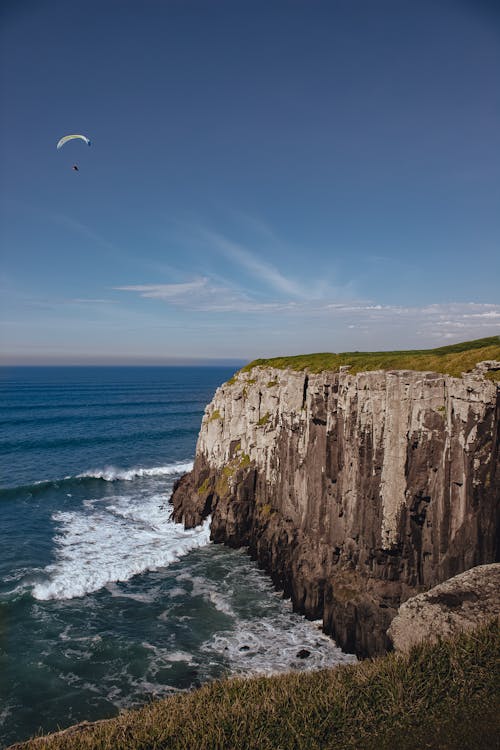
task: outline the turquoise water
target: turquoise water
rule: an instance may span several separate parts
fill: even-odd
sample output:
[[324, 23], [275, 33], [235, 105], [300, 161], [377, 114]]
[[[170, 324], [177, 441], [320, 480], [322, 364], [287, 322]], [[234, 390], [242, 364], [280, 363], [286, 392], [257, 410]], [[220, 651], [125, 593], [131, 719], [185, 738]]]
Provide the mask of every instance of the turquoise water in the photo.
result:
[[[245, 553], [209, 543], [209, 523], [189, 532], [171, 521], [168, 501], [174, 481], [191, 467], [203, 411], [217, 387], [234, 373], [231, 368], [5, 368], [0, 371], [0, 516], [0, 741], [3, 746], [39, 731], [115, 715], [121, 710], [226, 675], [316, 668], [347, 659], [315, 626], [294, 613]], [[302, 648], [311, 653], [306, 660], [296, 656]]]

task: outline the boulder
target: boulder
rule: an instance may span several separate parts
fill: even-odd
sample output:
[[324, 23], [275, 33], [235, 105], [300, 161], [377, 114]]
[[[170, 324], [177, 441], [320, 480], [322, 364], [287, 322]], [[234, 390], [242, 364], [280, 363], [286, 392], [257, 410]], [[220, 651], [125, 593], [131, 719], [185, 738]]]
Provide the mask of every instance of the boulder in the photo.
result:
[[441, 637], [450, 636], [461, 631], [471, 630], [486, 621], [500, 617], [500, 562], [475, 567], [444, 582], [423, 593], [409, 599], [401, 605], [387, 632], [395, 651], [406, 652], [414, 645], [424, 640], [436, 641]]

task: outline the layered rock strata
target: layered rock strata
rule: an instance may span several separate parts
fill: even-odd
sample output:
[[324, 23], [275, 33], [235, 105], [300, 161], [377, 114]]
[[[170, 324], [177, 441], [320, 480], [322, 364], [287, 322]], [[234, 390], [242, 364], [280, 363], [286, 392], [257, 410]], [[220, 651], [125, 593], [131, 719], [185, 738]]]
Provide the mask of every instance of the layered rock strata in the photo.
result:
[[479, 371], [459, 378], [428, 372], [402, 371], [374, 371], [350, 375], [348, 368], [317, 374], [261, 367], [239, 374], [218, 389], [203, 418], [193, 471], [179, 480], [173, 492], [174, 517], [191, 527], [212, 514], [211, 539], [234, 546], [245, 546], [292, 600], [295, 609], [312, 618], [323, 618], [323, 627], [344, 649], [365, 656], [382, 652], [391, 645], [386, 632], [401, 602], [471, 567], [499, 560], [498, 505], [500, 482], [499, 453], [499, 388]]

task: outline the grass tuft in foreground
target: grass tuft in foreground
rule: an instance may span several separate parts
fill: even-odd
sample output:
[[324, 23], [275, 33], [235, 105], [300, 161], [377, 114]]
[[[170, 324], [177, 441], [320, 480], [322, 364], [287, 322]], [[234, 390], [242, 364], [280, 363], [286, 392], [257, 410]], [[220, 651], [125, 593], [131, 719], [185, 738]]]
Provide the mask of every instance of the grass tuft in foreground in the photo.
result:
[[494, 622], [475, 631], [434, 645], [419, 645], [408, 656], [392, 655], [334, 669], [266, 678], [237, 679], [215, 682], [195, 691], [152, 703], [139, 710], [126, 712], [116, 718], [15, 746], [27, 750], [147, 750], [173, 749], [184, 750], [364, 750], [439, 750], [493, 750], [500, 747], [500, 626]]
[[[310, 372], [317, 373], [325, 370], [336, 371], [342, 366], [350, 365], [352, 374], [364, 371], [381, 370], [405, 370], [432, 371], [459, 377], [461, 373], [472, 370], [478, 362], [486, 360], [500, 360], [500, 335], [433, 349], [423, 350], [371, 352], [324, 353], [279, 357], [268, 359], [257, 359], [242, 368], [243, 373], [257, 366], [264, 366], [284, 369], [303, 370], [307, 368]], [[489, 379], [500, 380], [500, 370], [488, 374]]]

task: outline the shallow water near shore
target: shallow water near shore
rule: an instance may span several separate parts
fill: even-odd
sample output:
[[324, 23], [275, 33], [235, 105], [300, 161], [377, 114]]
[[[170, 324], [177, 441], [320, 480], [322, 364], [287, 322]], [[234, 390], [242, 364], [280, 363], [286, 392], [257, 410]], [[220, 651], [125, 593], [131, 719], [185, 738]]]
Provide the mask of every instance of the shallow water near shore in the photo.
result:
[[202, 414], [216, 387], [234, 374], [231, 368], [9, 368], [0, 372], [1, 418], [0, 675], [0, 741], [3, 745], [80, 721], [109, 717], [126, 708], [227, 675], [282, 672], [330, 666], [354, 658], [343, 654], [316, 626], [297, 615], [243, 550], [231, 550], [209, 542], [209, 522], [189, 532], [171, 520], [168, 500], [175, 480], [191, 467]]

